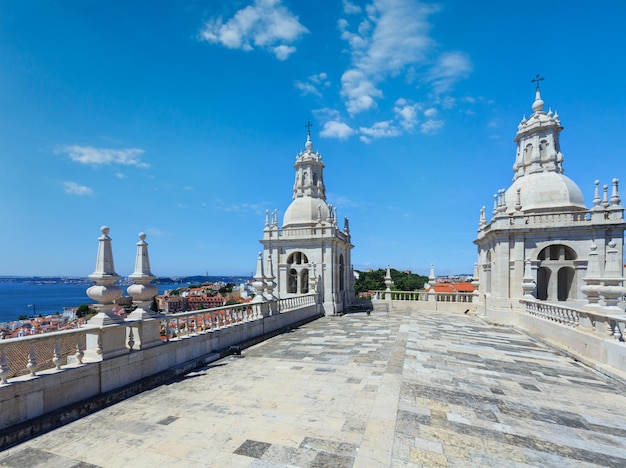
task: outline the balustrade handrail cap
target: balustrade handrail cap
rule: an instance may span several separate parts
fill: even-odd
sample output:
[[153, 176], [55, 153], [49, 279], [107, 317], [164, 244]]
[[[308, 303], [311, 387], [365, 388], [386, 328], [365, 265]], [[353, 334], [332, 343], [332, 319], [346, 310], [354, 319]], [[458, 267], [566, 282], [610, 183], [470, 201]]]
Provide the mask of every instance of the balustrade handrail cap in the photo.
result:
[[60, 336], [87, 332], [89, 328], [85, 325], [82, 326], [74, 329], [66, 330], [61, 330], [50, 332], [34, 334], [18, 337], [7, 338], [0, 340], [0, 347], [4, 344], [13, 343], [19, 341], [54, 338]]

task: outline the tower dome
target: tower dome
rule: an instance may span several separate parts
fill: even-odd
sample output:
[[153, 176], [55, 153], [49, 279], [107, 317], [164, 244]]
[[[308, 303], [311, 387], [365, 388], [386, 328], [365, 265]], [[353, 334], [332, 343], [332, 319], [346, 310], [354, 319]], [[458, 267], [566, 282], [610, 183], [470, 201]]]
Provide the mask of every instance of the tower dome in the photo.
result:
[[583, 194], [577, 184], [563, 174], [563, 155], [560, 150], [559, 134], [562, 130], [558, 114], [550, 110], [546, 113], [544, 109], [544, 103], [537, 80], [536, 95], [532, 107], [533, 112], [527, 120], [524, 116], [518, 127], [518, 131], [514, 140], [517, 144], [516, 160], [513, 167], [514, 181], [505, 194], [507, 212], [511, 213], [517, 210], [526, 212], [561, 211], [573, 211], [586, 210]]
[[332, 214], [326, 201], [323, 177], [323, 164], [321, 155], [313, 151], [313, 145], [308, 131], [305, 146], [305, 151], [298, 155], [294, 166], [296, 173], [293, 191], [293, 201], [287, 209], [283, 219], [283, 227], [315, 224], [320, 220], [325, 221]]

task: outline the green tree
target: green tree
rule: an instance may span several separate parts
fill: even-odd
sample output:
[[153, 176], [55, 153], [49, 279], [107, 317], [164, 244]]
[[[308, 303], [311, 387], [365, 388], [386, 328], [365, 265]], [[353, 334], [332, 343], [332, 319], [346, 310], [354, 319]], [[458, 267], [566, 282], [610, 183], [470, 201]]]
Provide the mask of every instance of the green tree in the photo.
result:
[[86, 304], [82, 304], [77, 308], [76, 315], [79, 319], [80, 318], [97, 313], [97, 311], [93, 309], [88, 305]]
[[[375, 290], [382, 290], [386, 288], [385, 281], [386, 269], [377, 269], [379, 270], [363, 272], [357, 270], [359, 277], [355, 282], [355, 292], [357, 293]], [[390, 271], [391, 277], [394, 282], [393, 290], [409, 291], [418, 290], [423, 288], [424, 284], [428, 281], [427, 277], [409, 272], [405, 272], [392, 269]]]

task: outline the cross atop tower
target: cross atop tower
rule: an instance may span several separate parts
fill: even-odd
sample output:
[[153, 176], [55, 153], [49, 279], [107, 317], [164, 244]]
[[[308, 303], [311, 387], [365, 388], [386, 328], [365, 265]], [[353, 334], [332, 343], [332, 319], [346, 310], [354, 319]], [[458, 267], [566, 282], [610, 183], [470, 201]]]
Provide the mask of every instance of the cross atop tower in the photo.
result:
[[536, 90], [539, 91], [540, 89], [540, 81], [542, 81], [545, 79], [538, 74], [536, 76], [531, 82], [536, 83]]
[[307, 134], [310, 140], [310, 128], [314, 125], [309, 121], [311, 120], [307, 120], [307, 124], [304, 126], [307, 127]]

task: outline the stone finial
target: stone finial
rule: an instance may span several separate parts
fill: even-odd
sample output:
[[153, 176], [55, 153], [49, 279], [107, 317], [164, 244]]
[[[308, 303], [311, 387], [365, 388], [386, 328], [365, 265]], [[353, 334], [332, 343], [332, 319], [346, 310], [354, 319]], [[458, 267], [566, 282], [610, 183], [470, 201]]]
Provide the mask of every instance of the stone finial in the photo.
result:
[[111, 229], [107, 226], [102, 226], [101, 229], [102, 236], [98, 237], [99, 243], [95, 271], [88, 277], [94, 280], [97, 278], [112, 276], [118, 276], [115, 272], [111, 243], [111, 239], [108, 235]]
[[593, 202], [594, 206], [598, 207], [601, 203], [601, 199], [599, 191], [599, 180], [595, 180], [594, 184], [595, 186]]
[[315, 262], [311, 262], [311, 273], [309, 276], [309, 292], [316, 293], [317, 293], [317, 279], [316, 266]]
[[265, 276], [266, 300], [274, 300], [275, 298], [273, 292], [276, 286], [275, 277], [273, 273], [273, 267], [272, 256], [270, 252], [268, 252], [267, 259], [267, 272]]
[[129, 277], [134, 283], [127, 288], [127, 292], [133, 299], [138, 307], [127, 317], [131, 320], [147, 319], [154, 316], [155, 312], [150, 310], [150, 302], [158, 293], [158, 288], [151, 283], [156, 277], [151, 273], [148, 249], [148, 243], [145, 242], [146, 234], [142, 232], [138, 234], [139, 240], [137, 247], [135, 263], [135, 270]]
[[262, 252], [258, 252], [256, 272], [254, 276], [255, 281], [251, 284], [255, 288], [256, 294], [252, 302], [263, 302], [264, 300], [263, 294], [265, 289], [265, 278], [263, 266], [263, 261]]
[[602, 205], [605, 209], [609, 207], [608, 194], [608, 186], [609, 185], [605, 184], [603, 186], [603, 196]]
[[619, 205], [621, 201], [619, 194], [618, 188], [619, 180], [615, 177], [612, 181], [613, 186], [611, 200], [610, 198], [611, 205]]
[[114, 301], [122, 295], [122, 289], [114, 284], [119, 280], [120, 276], [115, 273], [111, 243], [111, 239], [108, 235], [111, 230], [106, 226], [101, 227], [102, 236], [99, 237], [98, 251], [95, 271], [87, 277], [96, 283], [96, 284], [87, 289], [87, 295], [97, 303], [96, 307], [99, 312], [89, 322], [90, 325], [102, 326], [122, 322], [121, 318], [113, 314]]
[[346, 217], [344, 217], [344, 232], [345, 234], [349, 234], [350, 232], [349, 223], [349, 219]]
[[486, 208], [487, 207], [483, 206], [480, 211], [479, 227], [483, 228], [486, 224]]
[[269, 216], [269, 210], [266, 209], [265, 214], [265, 228], [268, 229], [269, 229], [270, 225]]
[[622, 277], [623, 267], [622, 258], [616, 246], [616, 242], [611, 240], [606, 251], [605, 270], [602, 279], [602, 285], [599, 289], [599, 292], [606, 305], [603, 309], [609, 312], [624, 312], [617, 305], [626, 292], [626, 288], [622, 286], [625, 279]]
[[493, 209], [492, 214], [495, 216], [497, 214], [498, 210], [498, 194], [494, 194], [493, 197], [494, 201], [493, 205]]
[[516, 211], [520, 211], [522, 207], [521, 200], [521, 188], [517, 188], [516, 193], [516, 200], [515, 209]]
[[590, 248], [589, 258], [588, 262], [586, 275], [583, 279], [585, 284], [581, 287], [581, 291], [587, 298], [588, 304], [584, 307], [589, 307], [596, 308], [600, 307], [599, 303], [599, 290], [601, 283], [602, 272], [596, 243], [592, 242]]
[[435, 287], [434, 286], [436, 282], [436, 278], [434, 269], [434, 265], [432, 262], [430, 265], [429, 279], [428, 283], [431, 289]]
[[394, 284], [391, 275], [390, 269], [390, 265], [387, 265], [387, 268], [385, 278], [384, 276], [386, 288], [386, 292], [391, 292], [391, 288]]

